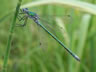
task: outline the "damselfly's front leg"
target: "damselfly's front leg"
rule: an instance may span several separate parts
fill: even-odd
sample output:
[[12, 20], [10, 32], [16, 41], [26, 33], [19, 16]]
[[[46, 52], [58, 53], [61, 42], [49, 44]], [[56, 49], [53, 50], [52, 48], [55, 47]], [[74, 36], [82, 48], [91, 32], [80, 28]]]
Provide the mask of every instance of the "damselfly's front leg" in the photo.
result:
[[18, 15], [18, 17], [17, 17], [19, 21], [20, 21], [24, 20], [26, 16], [25, 15], [22, 17]]
[[18, 18], [19, 21], [24, 21], [24, 23], [23, 24], [19, 24], [16, 26], [21, 26], [22, 27], [26, 26], [27, 21], [28, 17], [29, 16], [24, 15], [23, 17], [20, 17], [20, 19]]
[[20, 25], [24, 27], [25, 26], [26, 26], [28, 18], [28, 16], [26, 16], [24, 22], [24, 24]]

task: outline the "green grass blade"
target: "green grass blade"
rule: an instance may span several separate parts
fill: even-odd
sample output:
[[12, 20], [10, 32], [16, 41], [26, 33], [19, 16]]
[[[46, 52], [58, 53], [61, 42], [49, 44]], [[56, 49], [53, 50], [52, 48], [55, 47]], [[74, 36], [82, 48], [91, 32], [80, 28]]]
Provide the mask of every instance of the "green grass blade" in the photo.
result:
[[17, 5], [16, 10], [12, 23], [10, 27], [10, 31], [8, 39], [7, 46], [5, 54], [3, 67], [3, 72], [6, 72], [7, 70], [6, 71], [8, 59], [10, 52], [11, 45], [12, 35], [14, 31], [16, 20], [19, 10], [21, 3], [22, 0], [19, 0], [18, 4]]
[[[80, 34], [79, 32], [80, 36], [79, 34], [79, 40], [77, 50], [77, 52], [80, 57], [81, 59], [83, 54], [85, 44], [86, 42], [87, 37], [88, 29], [90, 22], [89, 24], [91, 17], [89, 14], [85, 14], [82, 19], [80, 27]], [[77, 67], [76, 69], [79, 70], [80, 66], [80, 64], [77, 64], [76, 68]], [[81, 61], [81, 63], [82, 63], [82, 62]], [[78, 71], [77, 70], [77, 72], [78, 72]]]
[[[64, 25], [62, 20], [58, 17], [56, 17], [56, 22], [60, 30], [60, 32], [61, 32], [63, 37], [64, 37], [66, 45], [69, 46], [69, 42], [70, 42], [68, 33], [66, 28], [65, 25]], [[62, 29], [61, 30], [61, 28], [62, 28]]]
[[57, 64], [59, 68], [59, 70], [57, 71], [61, 72], [65, 72], [65, 68], [63, 63], [64, 61], [63, 62], [62, 57], [60, 53], [58, 52], [55, 53], [56, 56]]

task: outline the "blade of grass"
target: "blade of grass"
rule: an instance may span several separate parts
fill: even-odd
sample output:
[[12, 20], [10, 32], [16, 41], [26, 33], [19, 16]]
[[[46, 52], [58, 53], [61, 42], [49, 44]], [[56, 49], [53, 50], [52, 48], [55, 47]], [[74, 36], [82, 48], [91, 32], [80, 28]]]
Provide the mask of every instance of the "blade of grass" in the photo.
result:
[[[80, 58], [82, 58], [83, 53], [85, 44], [86, 42], [87, 37], [88, 29], [90, 22], [89, 24], [91, 17], [91, 15], [87, 14], [85, 14], [82, 19], [80, 29], [79, 41], [78, 42], [77, 52]], [[77, 71], [75, 72], [79, 72], [80, 64], [76, 64], [77, 69], [76, 67], [76, 69]], [[87, 59], [86, 58], [86, 60], [87, 60]], [[82, 64], [82, 61], [81, 62]]]
[[4, 58], [3, 71], [1, 72], [7, 72], [6, 69], [8, 61], [8, 59], [10, 52], [11, 45], [12, 35], [14, 31], [16, 20], [20, 7], [22, 0], [19, 0], [18, 4], [17, 5], [14, 17], [11, 25], [10, 26], [10, 30], [8, 40], [6, 50]]
[[[78, 1], [76, 1], [72, 0], [74, 1], [70, 0], [67, 1], [63, 0], [65, 1], [61, 0], [57, 0], [59, 1], [53, 0], [55, 1], [50, 0], [46, 1], [40, 1], [42, 0], [38, 1], [34, 1], [33, 3], [33, 1], [29, 3], [22, 5], [21, 8], [26, 8], [33, 7], [37, 7], [45, 5], [61, 5], [62, 7], [65, 6], [63, 7], [67, 6], [75, 9], [81, 11], [86, 12], [91, 14], [96, 15], [96, 5], [91, 4], [86, 2]], [[11, 10], [10, 10], [8, 14], [10, 14], [10, 13], [15, 11], [15, 9]], [[2, 21], [2, 18], [0, 18], [0, 21]], [[3, 14], [6, 16], [7, 16], [7, 14]]]
[[89, 25], [89, 23], [91, 16], [86, 14], [86, 16], [85, 14], [82, 20], [80, 30], [81, 28], [80, 33], [80, 35], [78, 45], [78, 51], [77, 51], [80, 57], [82, 57], [82, 54], [84, 46], [86, 39], [87, 34]]
[[[60, 18], [56, 17], [56, 21], [59, 28], [60, 26], [60, 30], [65, 40], [65, 42], [69, 47], [69, 43], [70, 39], [69, 41], [69, 36], [64, 24], [63, 23], [63, 22]], [[62, 29], [61, 30], [61, 28], [62, 28]]]
[[33, 3], [33, 1], [24, 5], [21, 6], [21, 8], [33, 7], [45, 5], [51, 5], [49, 4], [54, 5], [59, 5], [71, 7], [75, 9], [78, 9], [79, 11], [88, 12], [88, 13], [96, 15], [96, 5], [91, 4], [86, 2], [78, 1], [74, 0], [76, 1], [72, 0], [50, 0], [44, 1], [46, 0], [40, 1], [42, 0], [38, 1], [34, 1]]
[[95, 38], [93, 36], [90, 40], [90, 46], [89, 44], [90, 48], [90, 52], [91, 64], [90, 72], [95, 72], [95, 63], [96, 65], [95, 60], [96, 60], [95, 57]]
[[90, 26], [89, 31], [90, 32], [88, 36], [90, 37], [88, 37], [89, 41], [88, 39], [89, 43], [90, 51], [89, 50], [90, 58], [90, 65], [91, 69], [90, 67], [90, 72], [96, 72], [96, 68], [95, 70], [96, 66], [96, 58], [95, 54], [96, 50], [96, 45], [95, 47], [96, 43], [95, 45], [96, 41], [96, 25], [95, 24], [96, 20], [95, 16], [92, 15], [90, 22]]
[[56, 52], [55, 54], [56, 56], [56, 60], [58, 61], [56, 61], [59, 68], [59, 70], [57, 71], [61, 72], [65, 72], [65, 70], [64, 63], [62, 62], [64, 62], [60, 53]]
[[11, 12], [7, 14], [1, 18], [0, 19], [0, 24], [2, 22], [10, 16], [11, 13], [12, 15], [12, 12]]

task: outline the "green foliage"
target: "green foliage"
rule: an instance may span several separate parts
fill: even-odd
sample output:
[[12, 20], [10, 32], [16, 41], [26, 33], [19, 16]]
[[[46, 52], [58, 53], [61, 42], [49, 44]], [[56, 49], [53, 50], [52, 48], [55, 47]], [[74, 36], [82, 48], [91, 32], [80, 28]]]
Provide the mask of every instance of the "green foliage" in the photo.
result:
[[8, 59], [10, 53], [11, 43], [12, 37], [14, 30], [16, 22], [17, 15], [18, 15], [21, 3], [22, 0], [19, 0], [18, 4], [17, 5], [15, 14], [11, 25], [10, 24], [10, 28], [9, 35], [7, 45], [5, 52], [4, 60], [3, 69], [2, 71], [5, 72], [7, 72], [7, 68], [5, 67], [7, 67]]
[[[80, 63], [78, 62], [69, 55], [59, 44], [46, 33], [42, 30], [44, 29], [39, 29], [37, 25], [31, 20], [29, 18], [27, 25], [24, 27], [15, 27], [12, 40], [11, 45], [10, 53], [8, 61], [7, 72], [95, 72], [96, 70], [96, 58], [95, 54], [96, 50], [96, 23], [96, 9], [95, 0], [93, 2], [93, 4], [91, 3], [87, 3], [87, 1], [86, 2], [80, 1], [74, 0], [76, 1], [70, 0], [72, 1], [59, 0], [47, 1], [43, 0], [35, 1], [27, 0], [23, 0], [21, 8], [26, 8], [26, 7], [30, 8], [30, 11], [39, 10], [34, 12], [38, 13], [36, 14], [42, 15], [42, 17], [51, 22], [49, 24], [53, 26], [54, 27], [50, 27], [54, 29], [51, 30], [54, 30], [58, 38], [68, 47], [75, 53], [80, 57], [81, 61]], [[4, 58], [3, 58], [6, 51], [6, 48], [7, 42], [10, 26], [11, 21], [13, 18], [13, 10], [15, 9], [17, 2], [17, 0], [14, 0], [16, 1], [11, 0], [7, 2], [6, 0], [1, 0], [0, 3], [3, 3], [1, 4], [0, 5], [0, 48], [0, 69], [4, 68], [3, 67]], [[66, 23], [60, 16], [63, 15], [67, 15], [65, 14], [70, 14], [72, 17], [71, 21], [67, 24]], [[47, 18], [49, 17], [44, 17], [47, 15], [57, 15], [53, 20]], [[88, 0], [88, 1], [89, 2], [91, 1]]]

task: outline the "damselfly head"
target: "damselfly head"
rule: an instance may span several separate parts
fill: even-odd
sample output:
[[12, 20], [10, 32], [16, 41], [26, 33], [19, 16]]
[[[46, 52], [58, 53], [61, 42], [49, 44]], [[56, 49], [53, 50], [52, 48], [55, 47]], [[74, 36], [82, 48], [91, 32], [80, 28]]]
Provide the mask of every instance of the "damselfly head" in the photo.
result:
[[21, 10], [25, 13], [28, 13], [28, 8], [24, 8]]

